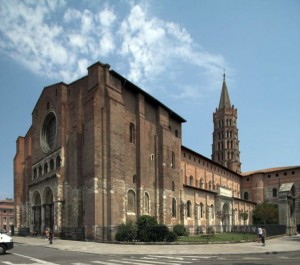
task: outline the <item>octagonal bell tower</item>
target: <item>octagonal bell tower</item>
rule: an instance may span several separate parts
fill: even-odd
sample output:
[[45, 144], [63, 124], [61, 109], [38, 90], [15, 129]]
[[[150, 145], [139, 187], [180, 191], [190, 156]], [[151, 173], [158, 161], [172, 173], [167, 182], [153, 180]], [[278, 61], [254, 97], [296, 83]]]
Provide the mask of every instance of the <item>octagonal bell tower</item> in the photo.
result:
[[212, 160], [226, 167], [235, 172], [240, 173], [241, 171], [240, 155], [237, 124], [237, 109], [231, 104], [224, 73], [223, 78], [223, 82], [221, 95], [220, 99], [219, 106], [213, 114], [214, 129], [213, 133], [212, 156]]

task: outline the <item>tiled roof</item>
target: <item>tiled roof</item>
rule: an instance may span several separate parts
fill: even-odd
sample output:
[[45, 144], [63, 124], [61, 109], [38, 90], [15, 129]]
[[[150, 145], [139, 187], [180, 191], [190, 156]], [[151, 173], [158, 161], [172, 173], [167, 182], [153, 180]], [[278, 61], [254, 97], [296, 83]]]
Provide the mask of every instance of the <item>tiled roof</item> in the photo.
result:
[[259, 173], [270, 173], [280, 171], [289, 170], [294, 168], [297, 169], [295, 168], [300, 168], [300, 166], [289, 166], [287, 167], [280, 167], [270, 168], [258, 170], [246, 172], [241, 173], [242, 176], [247, 176]]

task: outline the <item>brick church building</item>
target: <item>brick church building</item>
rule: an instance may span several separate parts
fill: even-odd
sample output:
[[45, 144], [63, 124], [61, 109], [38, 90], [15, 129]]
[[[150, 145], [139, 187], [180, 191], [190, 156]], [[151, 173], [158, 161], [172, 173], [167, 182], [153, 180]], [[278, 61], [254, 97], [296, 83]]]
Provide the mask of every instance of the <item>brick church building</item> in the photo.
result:
[[[201, 230], [205, 232], [211, 226], [222, 231], [230, 231], [234, 225], [252, 224], [251, 214], [257, 202], [270, 197], [270, 193], [275, 187], [278, 193], [285, 176], [300, 183], [300, 166], [278, 170], [277, 182], [273, 181], [275, 172], [254, 172], [242, 175], [241, 169], [237, 123], [237, 110], [231, 104], [224, 76], [219, 106], [214, 114], [213, 151], [211, 160], [182, 145], [182, 124], [186, 121], [181, 116], [113, 70], [106, 64], [96, 63], [88, 68], [88, 75], [70, 84], [60, 83], [45, 87], [32, 112], [32, 124], [25, 136], [17, 138], [17, 150], [14, 161], [15, 231], [20, 233], [24, 229], [41, 232], [50, 227], [56, 235], [60, 235], [65, 231], [74, 232], [81, 228], [86, 239], [102, 241], [113, 240], [117, 225], [146, 214], [156, 217], [157, 221], [171, 227], [177, 224], [184, 224], [192, 231]], [[294, 188], [297, 205], [297, 224], [300, 224], [299, 207], [299, 183]], [[241, 219], [241, 213], [247, 213], [249, 217], [245, 220]]]

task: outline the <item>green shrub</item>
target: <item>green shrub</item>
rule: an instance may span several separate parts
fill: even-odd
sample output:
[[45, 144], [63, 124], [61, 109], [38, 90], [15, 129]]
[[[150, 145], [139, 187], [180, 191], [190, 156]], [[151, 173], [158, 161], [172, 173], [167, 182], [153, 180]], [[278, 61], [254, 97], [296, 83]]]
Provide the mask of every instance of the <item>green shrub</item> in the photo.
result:
[[178, 236], [174, 232], [170, 231], [167, 233], [166, 240], [168, 242], [172, 242], [176, 241]]
[[163, 224], [158, 224], [155, 218], [150, 216], [145, 215], [139, 217], [136, 222], [129, 221], [125, 224], [120, 224], [117, 229], [117, 232], [115, 238], [118, 241], [126, 241], [130, 242], [131, 241], [138, 240], [142, 242], [161, 242], [166, 241], [171, 242], [176, 240], [177, 235], [173, 233], [170, 234], [169, 230], [167, 226]]
[[176, 235], [180, 237], [181, 236], [188, 236], [189, 233], [188, 232], [184, 226], [185, 225], [179, 224], [178, 224], [174, 226], [173, 231]]
[[166, 239], [167, 235], [169, 232], [169, 230], [167, 226], [163, 224], [158, 224], [148, 228], [151, 228], [148, 230], [149, 232], [150, 241], [155, 242], [164, 242]]
[[153, 227], [155, 227], [157, 224], [156, 218], [151, 216], [145, 215], [143, 215], [138, 218], [136, 222], [137, 226], [137, 239], [140, 241], [145, 242], [149, 242], [153, 241], [152, 238], [152, 234], [151, 236], [152, 231], [151, 231]]
[[134, 221], [129, 221], [125, 224], [120, 224], [117, 228], [117, 232], [115, 238], [118, 241], [125, 241], [130, 242], [134, 241], [137, 237], [137, 227]]

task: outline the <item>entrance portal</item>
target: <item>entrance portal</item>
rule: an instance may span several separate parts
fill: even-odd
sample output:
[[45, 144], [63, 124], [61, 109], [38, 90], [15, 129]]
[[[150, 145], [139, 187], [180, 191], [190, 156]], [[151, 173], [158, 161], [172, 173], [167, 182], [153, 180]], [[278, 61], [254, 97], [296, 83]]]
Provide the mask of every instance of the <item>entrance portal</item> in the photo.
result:
[[44, 192], [44, 206], [43, 204], [44, 210], [44, 220], [45, 228], [50, 228], [53, 232], [54, 216], [54, 209], [53, 194], [52, 190], [48, 187], [47, 187]]
[[39, 233], [40, 235], [41, 231], [41, 211], [41, 197], [39, 192], [37, 191], [35, 191], [33, 195], [33, 205], [32, 209], [33, 217], [33, 228], [34, 232]]

